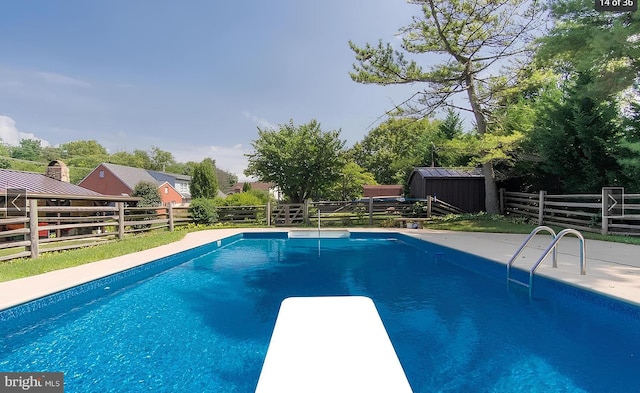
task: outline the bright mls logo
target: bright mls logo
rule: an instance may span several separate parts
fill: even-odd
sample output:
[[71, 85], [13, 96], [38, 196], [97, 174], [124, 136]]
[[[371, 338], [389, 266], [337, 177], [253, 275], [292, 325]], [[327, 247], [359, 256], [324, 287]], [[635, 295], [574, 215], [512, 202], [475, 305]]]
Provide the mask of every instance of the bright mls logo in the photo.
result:
[[64, 374], [61, 372], [43, 372], [39, 373], [17, 372], [4, 372], [0, 374], [0, 393], [27, 392], [50, 393], [64, 393]]
[[8, 188], [6, 191], [6, 200], [7, 216], [13, 216], [11, 217], [22, 216], [26, 216], [27, 212], [27, 208], [26, 189]]

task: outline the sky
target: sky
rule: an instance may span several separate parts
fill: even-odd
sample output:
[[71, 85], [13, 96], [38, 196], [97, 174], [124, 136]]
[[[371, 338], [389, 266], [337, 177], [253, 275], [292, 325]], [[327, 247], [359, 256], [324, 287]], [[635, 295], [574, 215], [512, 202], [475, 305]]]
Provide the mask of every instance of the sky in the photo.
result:
[[325, 131], [341, 129], [340, 137], [350, 146], [361, 139], [384, 118], [384, 113], [411, 96], [420, 87], [413, 85], [391, 86], [362, 85], [354, 82], [348, 77], [356, 57], [348, 46], [349, 39], [360, 45], [382, 41], [398, 45], [397, 29], [408, 24], [419, 9], [403, 0], [256, 0], [234, 1], [196, 0], [125, 0], [91, 1], [82, 0], [32, 1], [0, 0], [0, 137], [4, 143], [17, 144], [21, 138], [41, 139], [43, 146], [82, 140], [96, 140], [111, 153], [138, 149], [150, 151], [153, 146], [172, 153], [178, 162], [199, 161], [206, 157], [214, 158], [218, 167], [245, 179], [246, 154], [252, 152], [251, 143], [258, 137], [257, 128], [275, 128], [291, 120], [298, 125], [317, 119]]

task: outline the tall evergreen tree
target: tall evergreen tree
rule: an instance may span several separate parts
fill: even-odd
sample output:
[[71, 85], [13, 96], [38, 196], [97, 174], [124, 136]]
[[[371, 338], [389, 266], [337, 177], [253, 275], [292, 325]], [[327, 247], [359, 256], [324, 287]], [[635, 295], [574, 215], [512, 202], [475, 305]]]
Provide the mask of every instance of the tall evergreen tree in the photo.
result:
[[[360, 83], [391, 84], [423, 83], [427, 88], [415, 94], [419, 97], [417, 113], [428, 113], [442, 106], [456, 106], [452, 98], [460, 93], [466, 93], [469, 109], [473, 113], [480, 140], [488, 136], [492, 145], [500, 146], [499, 138], [508, 136], [498, 134], [491, 136], [492, 130], [490, 124], [494, 101], [511, 84], [504, 74], [494, 74], [497, 65], [504, 64], [510, 60], [522, 60], [532, 34], [536, 32], [540, 18], [539, 3], [535, 1], [515, 0], [507, 2], [488, 0], [413, 0], [409, 2], [421, 7], [421, 12], [409, 25], [401, 29], [403, 52], [395, 51], [391, 44], [359, 47], [349, 42], [358, 62], [351, 74], [353, 80]], [[485, 176], [485, 204], [488, 212], [497, 213], [499, 209], [493, 158], [493, 154], [484, 154], [482, 164]], [[404, 52], [413, 55], [427, 54], [430, 62], [436, 59], [441, 61], [428, 69], [423, 68], [417, 61], [405, 59]]]
[[602, 187], [608, 185], [621, 185], [625, 180], [620, 177], [621, 168], [616, 157], [621, 129], [617, 124], [618, 115], [615, 104], [610, 101], [599, 101], [588, 93], [591, 82], [589, 75], [581, 75], [573, 86], [567, 88], [563, 101], [550, 104], [546, 113], [542, 113], [530, 136], [531, 144], [541, 159], [537, 167], [541, 180], [540, 188], [553, 192], [576, 193], [599, 192]]
[[206, 158], [194, 167], [190, 187], [191, 195], [193, 199], [200, 198], [212, 198], [216, 197], [218, 189], [218, 182], [215, 173], [215, 162], [210, 158]]

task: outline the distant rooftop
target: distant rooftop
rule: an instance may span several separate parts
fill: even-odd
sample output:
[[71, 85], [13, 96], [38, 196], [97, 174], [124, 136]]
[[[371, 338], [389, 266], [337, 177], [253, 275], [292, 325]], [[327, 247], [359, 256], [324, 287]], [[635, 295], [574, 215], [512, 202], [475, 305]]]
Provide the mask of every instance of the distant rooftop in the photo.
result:
[[25, 189], [27, 193], [38, 194], [76, 195], [87, 196], [102, 196], [102, 194], [96, 192], [77, 185], [62, 181], [56, 180], [39, 173], [19, 171], [8, 169], [0, 169], [0, 191], [5, 192], [8, 188]]

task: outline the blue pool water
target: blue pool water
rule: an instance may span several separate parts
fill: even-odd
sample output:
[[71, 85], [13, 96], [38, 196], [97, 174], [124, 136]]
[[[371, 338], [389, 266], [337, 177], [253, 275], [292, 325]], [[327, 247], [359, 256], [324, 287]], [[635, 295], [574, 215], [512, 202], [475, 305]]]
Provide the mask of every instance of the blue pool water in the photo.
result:
[[504, 266], [481, 258], [398, 235], [388, 239], [357, 233], [350, 239], [285, 239], [277, 234], [267, 238], [245, 235], [163, 260], [119, 276], [111, 277], [77, 290], [0, 313], [0, 371], [64, 371], [66, 392], [254, 392], [281, 300], [291, 296], [361, 295], [373, 298], [414, 392], [640, 392], [640, 312], [637, 308], [542, 280], [536, 283], [536, 300], [529, 302], [526, 292], [506, 287]]

